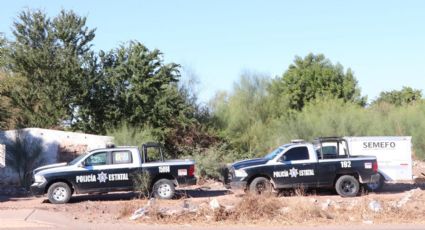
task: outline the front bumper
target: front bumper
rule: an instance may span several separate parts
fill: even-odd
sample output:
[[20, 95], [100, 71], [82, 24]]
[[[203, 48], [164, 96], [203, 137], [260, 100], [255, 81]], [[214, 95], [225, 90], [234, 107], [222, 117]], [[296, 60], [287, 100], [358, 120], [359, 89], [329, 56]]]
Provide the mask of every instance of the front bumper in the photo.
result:
[[31, 194], [35, 196], [39, 196], [44, 195], [45, 191], [46, 183], [41, 184], [37, 183], [33, 183], [30, 187], [30, 190]]
[[245, 181], [231, 181], [230, 184], [230, 188], [234, 190], [246, 190], [247, 186], [247, 182]]

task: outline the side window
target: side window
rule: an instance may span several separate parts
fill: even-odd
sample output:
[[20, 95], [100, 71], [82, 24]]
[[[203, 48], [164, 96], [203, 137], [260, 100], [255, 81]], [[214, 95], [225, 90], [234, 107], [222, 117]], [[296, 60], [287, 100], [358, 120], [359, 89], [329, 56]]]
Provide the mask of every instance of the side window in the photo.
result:
[[290, 161], [303, 160], [307, 160], [309, 159], [309, 155], [308, 148], [306, 147], [297, 147], [289, 150], [282, 156], [282, 160], [285, 161]]
[[85, 160], [85, 165], [88, 166], [102, 165], [106, 165], [107, 163], [107, 152], [100, 152], [92, 155]]
[[162, 161], [161, 154], [161, 148], [157, 147], [147, 147], [145, 150], [147, 155], [146, 158], [146, 162], [157, 162]]
[[324, 159], [333, 159], [338, 157], [337, 154], [337, 150], [336, 146], [324, 146], [323, 148], [322, 146], [323, 158]]
[[112, 152], [112, 160], [113, 164], [125, 164], [132, 163], [132, 157], [131, 152], [127, 151], [115, 151], [117, 152]]
[[347, 148], [344, 142], [331, 142], [323, 144], [321, 151], [323, 154], [323, 158], [321, 158], [320, 151], [320, 149], [318, 149], [318, 158], [321, 159], [333, 159], [344, 158], [348, 157]]

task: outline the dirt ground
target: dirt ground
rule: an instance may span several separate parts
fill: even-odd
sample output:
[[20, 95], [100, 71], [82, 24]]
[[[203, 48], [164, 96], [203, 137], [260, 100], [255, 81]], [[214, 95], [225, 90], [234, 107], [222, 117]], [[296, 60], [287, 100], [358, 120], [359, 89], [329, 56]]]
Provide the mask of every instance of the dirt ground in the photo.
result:
[[[178, 190], [177, 198], [170, 200], [157, 200], [151, 201], [145, 198], [138, 198], [138, 194], [130, 192], [126, 193], [114, 193], [102, 195], [74, 195], [68, 204], [58, 205], [50, 204], [45, 197], [21, 197], [0, 195], [0, 210], [17, 210], [32, 209], [64, 214], [76, 221], [92, 223], [113, 224], [119, 223], [126, 224], [133, 223], [156, 224], [187, 224], [201, 226], [220, 225], [258, 225], [265, 226], [269, 225], [292, 226], [301, 224], [305, 226], [324, 225], [343, 225], [395, 223], [424, 224], [425, 220], [425, 174], [425, 165], [421, 163], [416, 163], [415, 174], [415, 181], [407, 183], [386, 184], [381, 192], [366, 192], [359, 196], [352, 198], [343, 198], [339, 196], [332, 190], [303, 190], [289, 191], [276, 197], [252, 196], [246, 194], [242, 191], [228, 191], [220, 182], [208, 181], [204, 184]], [[136, 209], [145, 208], [145, 213], [135, 220], [129, 220]]]

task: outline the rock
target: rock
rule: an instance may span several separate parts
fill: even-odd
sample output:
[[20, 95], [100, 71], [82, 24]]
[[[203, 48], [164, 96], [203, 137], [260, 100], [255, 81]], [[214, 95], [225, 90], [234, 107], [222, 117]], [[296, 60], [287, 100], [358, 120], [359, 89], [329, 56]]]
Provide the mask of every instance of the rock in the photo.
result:
[[212, 199], [209, 203], [210, 206], [213, 210], [218, 209], [221, 207], [221, 206], [218, 201], [218, 200], [214, 198], [215, 199]]
[[289, 207], [283, 207], [279, 209], [279, 212], [282, 214], [286, 214], [291, 212], [291, 208]]
[[144, 208], [141, 208], [137, 209], [129, 219], [131, 220], [135, 220], [140, 218], [141, 217], [145, 216], [148, 212], [148, 210], [147, 209], [143, 207]]
[[407, 194], [395, 204], [395, 207], [400, 208], [402, 207], [409, 201], [416, 191], [420, 191], [420, 188], [415, 188], [417, 189], [413, 189], [406, 193]]
[[380, 212], [382, 210], [382, 206], [381, 205], [378, 201], [374, 200], [370, 202], [368, 206], [370, 210], [372, 210], [374, 212]]
[[331, 201], [333, 200], [327, 199], [326, 201], [321, 204], [321, 208], [322, 210], [326, 210], [334, 204], [336, 202]]

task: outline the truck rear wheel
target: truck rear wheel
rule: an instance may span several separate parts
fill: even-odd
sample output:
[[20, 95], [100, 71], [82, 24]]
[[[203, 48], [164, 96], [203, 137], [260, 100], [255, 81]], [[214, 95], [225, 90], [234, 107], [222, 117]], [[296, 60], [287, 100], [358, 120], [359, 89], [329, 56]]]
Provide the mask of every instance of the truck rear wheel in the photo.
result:
[[357, 195], [359, 191], [359, 187], [360, 188], [358, 180], [353, 176], [349, 175], [344, 175], [340, 177], [339, 177], [335, 184], [335, 188], [338, 194], [343, 197], [353, 197]]
[[261, 195], [268, 195], [272, 193], [272, 185], [269, 179], [268, 179], [264, 177], [258, 177], [253, 180], [252, 181], [249, 186], [249, 191], [254, 194]]
[[51, 203], [56, 204], [63, 204], [68, 202], [71, 197], [72, 193], [70, 188], [69, 185], [63, 182], [56, 182], [49, 187], [48, 192], [48, 198]]
[[175, 187], [173, 182], [167, 179], [161, 179], [157, 181], [156, 181], [153, 186], [153, 193], [156, 198], [163, 199], [170, 199], [174, 197], [175, 191]]

